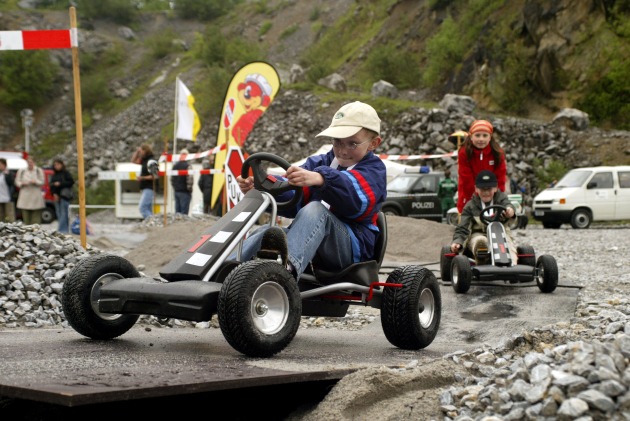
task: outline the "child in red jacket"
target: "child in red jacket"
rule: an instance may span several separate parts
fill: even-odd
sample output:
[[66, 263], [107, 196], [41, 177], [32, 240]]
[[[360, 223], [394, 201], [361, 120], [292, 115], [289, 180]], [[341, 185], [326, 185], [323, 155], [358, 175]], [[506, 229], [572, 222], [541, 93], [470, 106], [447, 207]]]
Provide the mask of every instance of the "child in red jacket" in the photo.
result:
[[504, 151], [493, 136], [493, 126], [489, 121], [483, 120], [477, 120], [470, 126], [469, 134], [464, 141], [458, 152], [458, 200], [457, 205], [458, 213], [461, 214], [465, 205], [472, 197], [475, 191], [475, 177], [483, 170], [487, 170], [491, 171], [495, 174], [498, 181], [499, 190], [504, 192], [507, 178], [507, 169]]

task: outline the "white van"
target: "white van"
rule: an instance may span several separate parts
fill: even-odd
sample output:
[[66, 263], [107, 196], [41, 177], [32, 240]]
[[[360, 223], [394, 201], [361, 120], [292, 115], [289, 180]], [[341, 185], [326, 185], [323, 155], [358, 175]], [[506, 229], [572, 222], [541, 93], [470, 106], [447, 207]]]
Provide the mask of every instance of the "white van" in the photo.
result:
[[545, 189], [534, 198], [533, 209], [533, 216], [535, 220], [541, 221], [545, 228], [558, 228], [564, 223], [570, 223], [573, 228], [580, 229], [588, 228], [593, 221], [603, 221], [630, 220], [630, 166], [602, 166], [574, 169], [568, 172], [555, 186]]

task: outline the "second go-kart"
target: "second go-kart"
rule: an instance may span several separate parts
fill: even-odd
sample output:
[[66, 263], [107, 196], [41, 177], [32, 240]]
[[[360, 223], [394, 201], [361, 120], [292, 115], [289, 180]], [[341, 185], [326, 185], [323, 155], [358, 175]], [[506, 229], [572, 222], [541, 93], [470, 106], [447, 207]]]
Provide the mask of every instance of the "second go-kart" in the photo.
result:
[[[255, 153], [243, 163], [242, 174], [245, 178], [252, 170], [255, 189], [251, 190], [224, 216], [200, 235], [199, 239], [160, 270], [160, 278], [142, 276], [131, 263], [122, 257], [107, 254], [90, 257], [77, 263], [65, 280], [62, 293], [63, 310], [71, 327], [84, 336], [99, 340], [116, 338], [131, 329], [142, 314], [197, 322], [208, 321], [217, 314], [222, 334], [232, 347], [243, 354], [254, 357], [269, 357], [283, 350], [292, 341], [298, 330], [302, 316], [344, 317], [350, 305], [369, 306], [380, 309], [382, 327], [388, 342], [401, 349], [416, 350], [429, 346], [436, 336], [441, 318], [441, 298], [440, 287], [434, 274], [426, 268], [413, 265], [398, 267], [389, 274], [385, 282], [379, 282], [379, 273], [387, 242], [387, 227], [384, 213], [379, 214], [378, 225], [381, 233], [376, 246], [375, 260], [353, 264], [338, 273], [315, 269], [302, 275], [298, 283], [278, 259], [268, 258], [240, 261], [241, 242], [263, 213], [270, 212], [272, 224], [276, 222], [277, 210], [292, 207], [301, 199], [302, 189], [266, 173], [262, 163], [268, 161], [287, 169], [291, 165], [282, 158], [266, 153]], [[295, 190], [292, 200], [281, 203], [274, 198], [289, 190]], [[236, 252], [237, 260], [229, 259]]]
[[479, 248], [475, 256], [467, 247], [460, 253], [453, 253], [449, 245], [443, 245], [440, 256], [440, 271], [443, 282], [450, 282], [456, 293], [467, 293], [473, 282], [481, 282], [502, 280], [509, 283], [531, 282], [536, 281], [541, 292], [546, 293], [554, 292], [558, 283], [558, 269], [555, 257], [548, 255], [540, 255], [537, 260], [533, 247], [527, 245], [517, 246], [517, 264], [513, 265], [511, 255], [515, 251], [509, 249], [505, 229], [501, 220], [501, 216], [506, 207], [499, 205], [493, 205], [485, 208], [479, 218], [486, 226], [487, 248]]

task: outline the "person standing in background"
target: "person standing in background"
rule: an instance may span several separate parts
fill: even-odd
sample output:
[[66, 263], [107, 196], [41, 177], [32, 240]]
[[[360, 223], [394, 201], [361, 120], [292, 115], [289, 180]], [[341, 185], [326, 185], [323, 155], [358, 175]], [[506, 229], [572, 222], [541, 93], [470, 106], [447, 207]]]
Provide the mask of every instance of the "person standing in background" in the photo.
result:
[[469, 134], [465, 139], [458, 152], [458, 198], [457, 205], [458, 213], [461, 214], [465, 205], [473, 196], [475, 192], [475, 180], [478, 174], [483, 170], [488, 170], [494, 173], [498, 181], [498, 189], [503, 192], [506, 190], [507, 172], [506, 160], [504, 151], [500, 146], [493, 133], [494, 129], [491, 123], [485, 120], [475, 120], [472, 124], [469, 130]]
[[145, 219], [153, 215], [154, 185], [154, 177], [149, 170], [148, 166], [148, 162], [154, 158], [153, 152], [151, 146], [145, 143], [136, 149], [131, 158], [132, 163], [141, 164], [141, 172], [138, 178], [141, 195], [139, 203], [139, 210], [143, 219]]
[[[175, 175], [171, 176], [171, 184], [174, 190], [175, 206], [175, 212], [184, 215], [188, 215], [192, 196], [192, 191], [194, 180], [192, 173], [187, 175]], [[179, 160], [173, 165], [172, 170], [174, 171], [185, 170], [189, 170], [192, 168], [187, 160]], [[187, 149], [182, 149], [179, 155], [186, 155], [189, 153]]]
[[29, 156], [27, 159], [27, 168], [23, 168], [18, 170], [15, 181], [15, 186], [19, 188], [19, 192], [17, 204], [17, 208], [21, 210], [23, 223], [26, 225], [35, 224], [40, 224], [42, 211], [45, 207], [45, 204], [42, 192], [42, 187], [45, 183], [45, 176], [44, 172], [40, 167], [36, 166], [33, 158]]
[[69, 233], [69, 204], [73, 197], [72, 190], [75, 181], [69, 171], [67, 171], [65, 164], [61, 159], [58, 158], [53, 161], [53, 168], [54, 172], [50, 180], [50, 189], [55, 201], [55, 208], [58, 225], [57, 231], [65, 234]]
[[[203, 212], [207, 214], [218, 215], [217, 209], [220, 205], [220, 201], [218, 199], [214, 208], [211, 208], [211, 202], [213, 187], [213, 174], [201, 174], [198, 181], [198, 186], [202, 192], [203, 198]], [[214, 155], [210, 155], [202, 161], [202, 170], [211, 170], [214, 166]]]
[[7, 162], [5, 158], [0, 158], [0, 222], [15, 222], [15, 208], [12, 199], [14, 188], [14, 179], [7, 167]]
[[438, 186], [437, 194], [441, 204], [442, 214], [443, 217], [446, 217], [446, 214], [449, 209], [455, 206], [454, 196], [457, 190], [457, 183], [450, 177], [451, 173], [449, 169], [446, 169], [444, 173], [445, 178], [441, 180]]

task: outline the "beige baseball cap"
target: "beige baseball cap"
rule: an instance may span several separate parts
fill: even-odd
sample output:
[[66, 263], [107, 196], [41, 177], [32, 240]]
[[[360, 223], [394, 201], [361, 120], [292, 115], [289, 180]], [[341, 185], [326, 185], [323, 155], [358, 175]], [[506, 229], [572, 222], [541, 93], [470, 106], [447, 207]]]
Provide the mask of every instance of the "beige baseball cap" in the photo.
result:
[[350, 137], [354, 135], [364, 128], [374, 131], [380, 135], [380, 125], [381, 121], [375, 109], [371, 106], [362, 102], [356, 101], [343, 106], [337, 111], [332, 119], [331, 125], [325, 130], [315, 136], [317, 137], [324, 136], [341, 139]]

